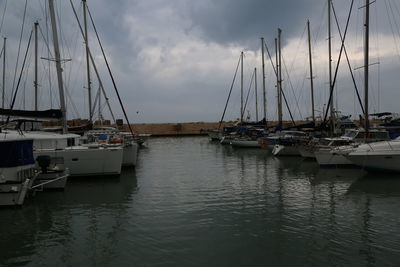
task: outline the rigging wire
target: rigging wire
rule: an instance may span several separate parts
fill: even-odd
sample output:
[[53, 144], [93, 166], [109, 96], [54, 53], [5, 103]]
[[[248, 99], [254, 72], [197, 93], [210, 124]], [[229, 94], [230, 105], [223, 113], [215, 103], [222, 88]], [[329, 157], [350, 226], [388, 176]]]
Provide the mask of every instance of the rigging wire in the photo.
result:
[[[354, 76], [352, 68], [350, 62], [345, 44], [345, 37], [347, 32], [348, 26], [346, 23], [346, 27], [345, 32], [343, 37], [338, 21], [338, 20], [334, 6], [332, 6], [332, 8], [335, 19], [339, 34], [340, 37], [342, 42], [343, 50], [344, 51], [348, 66], [353, 83], [359, 102], [361, 108], [363, 113], [364, 113], [364, 109], [362, 101], [359, 92]], [[352, 3], [350, 8], [349, 15], [347, 23], [349, 23], [353, 5], [354, 0], [352, 0]], [[335, 85], [336, 79], [336, 74], [334, 80], [333, 85]], [[337, 67], [339, 67], [340, 62], [339, 58]]]
[[[372, 106], [375, 114], [376, 113], [378, 112], [377, 109], [379, 110], [379, 84], [376, 84], [372, 82], [379, 79], [372, 79], [374, 80], [370, 82], [370, 86], [372, 95], [372, 100], [373, 104]], [[378, 47], [377, 40], [377, 38], [374, 38], [374, 44], [376, 49], [377, 50], [379, 51], [376, 47]], [[376, 9], [374, 8], [369, 12], [376, 12]], [[375, 31], [376, 28], [371, 27], [371, 31]], [[375, 37], [378, 35], [374, 33], [374, 34], [370, 36]], [[378, 90], [375, 90], [375, 86], [376, 86]], [[379, 60], [377, 62], [379, 66]], [[377, 14], [375, 13], [374, 13], [375, 15]], [[377, 16], [372, 16], [375, 17]], [[374, 24], [373, 26], [375, 26]], [[379, 54], [378, 57], [379, 58]]]
[[[326, 12], [325, 11], [327, 8], [327, 1], [324, 1], [324, 5], [321, 11], [321, 15], [319, 21], [322, 22], [320, 21], [325, 21]], [[314, 38], [315, 38], [314, 41], [314, 45], [316, 42], [317, 39], [318, 41], [319, 35], [320, 34], [322, 30], [321, 30], [324, 25], [323, 23], [318, 23], [319, 26], [317, 30], [317, 33]]]
[[394, 9], [391, 3], [389, 2], [390, 9], [389, 7], [389, 9], [392, 15], [393, 21], [393, 25], [394, 23], [395, 28], [397, 31], [398, 37], [400, 34], [399, 26], [395, 17], [394, 10]]
[[41, 35], [48, 51], [49, 51], [49, 58], [47, 59], [54, 58], [51, 52], [51, 50], [49, 46], [48, 40], [46, 40], [46, 37], [45, 37], [41, 27], [39, 23], [39, 32]]
[[[331, 87], [329, 98], [327, 105], [327, 108], [325, 112], [323, 123], [326, 123], [328, 113], [333, 94], [333, 89], [335, 86], [337, 79], [338, 70], [340, 65], [341, 58], [344, 50], [346, 56], [348, 65], [351, 73], [353, 73], [352, 72], [349, 60], [347, 55], [347, 51], [345, 45], [345, 39], [347, 35], [348, 28], [351, 16], [354, 0], [352, 0], [346, 24], [345, 30], [343, 35], [342, 35], [334, 7], [332, 4], [332, 8], [335, 20], [338, 28], [339, 34], [341, 38], [341, 46], [338, 58], [336, 67], [333, 81]], [[361, 107], [364, 113], [364, 110], [360, 96], [359, 98], [360, 104]], [[356, 88], [356, 86], [353, 74], [352, 76], [353, 80], [355, 86]], [[357, 91], [357, 95], [359, 96], [358, 91], [358, 88]]]
[[[32, 54], [29, 50], [28, 55], [27, 65], [26, 67], [22, 73], [22, 76], [21, 74], [23, 81], [23, 89], [22, 87], [23, 92], [22, 105], [23, 109], [26, 110], [26, 94], [27, 94], [26, 90], [26, 86], [28, 79], [31, 61], [32, 55]], [[33, 96], [32, 99], [33, 100], [34, 100]]]
[[14, 76], [12, 86], [12, 96], [14, 93], [14, 89], [17, 72], [19, 60], [21, 46], [22, 42], [22, 38], [24, 30], [25, 22], [26, 18], [27, 4], [27, 0], [25, 0], [25, 5], [23, 14], [23, 18], [22, 23], [20, 36], [18, 48], [17, 58], [14, 72]]
[[94, 22], [89, 8], [87, 8], [88, 13], [95, 33], [101, 50], [111, 79], [112, 81], [113, 86], [117, 95], [121, 108], [123, 112], [128, 125], [130, 131], [133, 136], [134, 134], [132, 127], [130, 123], [124, 107], [119, 93], [113, 76], [107, 59], [101, 42], [96, 28]]
[[[284, 99], [286, 107], [287, 108], [291, 119], [294, 125], [295, 125], [295, 122], [293, 118], [292, 113], [288, 104], [288, 102], [286, 98], [286, 96], [284, 92], [281, 87], [281, 89], [282, 95]], [[267, 53], [269, 57], [271, 64], [275, 73], [275, 76], [277, 76], [277, 71], [272, 60], [272, 58], [267, 45], [265, 41], [264, 44], [266, 48]]]
[[[98, 83], [102, 90], [103, 95], [111, 116], [114, 122], [116, 122], [115, 117], [112, 110], [109, 102], [109, 98], [108, 98], [106, 93], [104, 87], [94, 60], [89, 48], [89, 56], [94, 70], [96, 74]], [[72, 2], [72, 0], [70, 0], [70, 2], [74, 15], [76, 19], [77, 24], [82, 35], [83, 37], [84, 35], [84, 33], [75, 8]], [[99, 41], [100, 45], [102, 44]], [[111, 71], [112, 70], [108, 71], [111, 72]]]
[[387, 1], [385, 1], [385, 5], [388, 17], [388, 20], [392, 34], [394, 41], [397, 52], [397, 54], [399, 57], [400, 59], [400, 53], [399, 48], [396, 41], [396, 37], [394, 36], [396, 36], [394, 31], [392, 21], [390, 17], [389, 7], [388, 6]]
[[219, 130], [223, 121], [226, 111], [229, 101], [232, 91], [236, 78], [239, 66], [241, 60], [241, 56], [239, 56], [239, 58], [234, 75], [230, 88], [227, 100], [225, 104], [224, 110], [221, 118], [219, 123], [218, 130]]
[[392, 18], [390, 16], [390, 8], [388, 7], [387, 0], [385, 0], [386, 14], [387, 12], [388, 21], [390, 26], [390, 30], [391, 30], [394, 42], [397, 51], [397, 55], [400, 59], [400, 50], [398, 45], [396, 41], [396, 36], [393, 25]]
[[[303, 118], [301, 111], [298, 104], [300, 98], [302, 94], [302, 90], [297, 90], [299, 91], [299, 95], [297, 97], [289, 74], [290, 73], [293, 71], [294, 65], [297, 60], [297, 57], [299, 54], [300, 47], [302, 43], [303, 38], [304, 38], [307, 27], [306, 28], [306, 24], [303, 29], [303, 31], [297, 45], [297, 47], [295, 51], [295, 57], [291, 60], [292, 62], [290, 66], [290, 72], [288, 69], [285, 61], [283, 56], [282, 55], [283, 61], [283, 63], [285, 68], [286, 74], [288, 78], [295, 100], [300, 116], [300, 118]], [[303, 84], [304, 86], [304, 82], [305, 78], [303, 78]]]
[[282, 56], [283, 65], [285, 70], [290, 87], [294, 96], [295, 101], [297, 108], [299, 112], [300, 118], [303, 118], [298, 102], [298, 100], [296, 96], [292, 82], [290, 77], [289, 72], [287, 68], [287, 65], [286, 65], [284, 57]]
[[252, 74], [248, 90], [245, 103], [241, 116], [242, 118], [244, 115], [244, 113], [246, 109], [248, 101], [251, 88], [253, 83], [255, 73], [253, 70], [253, 74]]
[[[14, 107], [15, 102], [19, 87], [21, 81], [22, 73], [24, 69], [28, 52], [29, 50], [30, 45], [33, 33], [33, 30], [31, 30], [30, 36], [29, 38], [27, 47], [23, 62], [21, 70], [14, 94], [10, 107], [11, 111]], [[8, 115], [7, 119], [5, 124], [8, 124], [10, 117], [10, 115]]]
[[2, 32], [4, 20], [5, 19], [5, 15], [7, 7], [8, 0], [5, 0], [5, 4], [2, 16], [0, 27], [0, 33]]

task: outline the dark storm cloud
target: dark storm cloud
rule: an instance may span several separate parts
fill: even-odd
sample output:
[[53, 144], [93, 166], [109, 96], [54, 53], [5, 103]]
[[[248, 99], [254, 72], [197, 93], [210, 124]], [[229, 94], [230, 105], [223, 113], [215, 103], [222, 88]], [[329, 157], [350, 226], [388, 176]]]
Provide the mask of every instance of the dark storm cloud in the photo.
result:
[[228, 44], [232, 43], [239, 44], [246, 44], [262, 36], [274, 36], [278, 27], [282, 28], [288, 36], [299, 31], [299, 28], [303, 28], [308, 15], [312, 14], [316, 11], [321, 11], [323, 6], [323, 1], [301, 0], [303, 1], [283, 0], [262, 1], [258, 0], [240, 0], [236, 1], [228, 0], [221, 0], [217, 1], [209, 0], [204, 1], [194, 1], [190, 9], [190, 16], [193, 22], [193, 28], [199, 28], [202, 36], [205, 40], [217, 42], [221, 44]]
[[[308, 18], [311, 22], [314, 42], [315, 83], [320, 84], [318, 104], [321, 108], [326, 100], [327, 60], [327, 29], [326, 14], [327, 0], [284, 0], [280, 1], [254, 0], [124, 0], [87, 0], [122, 97], [132, 121], [139, 122], [204, 121], [215, 121], [220, 117], [240, 51], [245, 49], [245, 79], [246, 89], [253, 69], [260, 66], [260, 37], [264, 35], [273, 54], [273, 42], [278, 26], [283, 30], [283, 48], [284, 58], [289, 70], [294, 89], [290, 89], [288, 76], [284, 81], [289, 103], [296, 105], [296, 98], [308, 100], [306, 59], [305, 24]], [[86, 110], [85, 67], [82, 41], [68, 0], [55, 0], [61, 24], [63, 40], [63, 56], [73, 60], [65, 64], [65, 74], [71, 77], [68, 86], [71, 98], [85, 115]], [[399, 4], [394, 0], [373, 2], [372, 12], [372, 32], [381, 34], [382, 40], [372, 38], [371, 62], [381, 61], [382, 69], [389, 69], [391, 74], [395, 73], [397, 63], [387, 58], [397, 59], [395, 46], [388, 44], [398, 37], [391, 38], [398, 20], [393, 14]], [[12, 77], [25, 0], [9, 0], [5, 22], [2, 34], [9, 38], [9, 64], [7, 71]], [[347, 47], [354, 67], [362, 66], [362, 40], [363, 0], [355, 0]], [[121, 113], [99, 48], [92, 27], [89, 25], [90, 37], [89, 42], [112, 104], [119, 118]], [[36, 18], [44, 26], [43, 8], [48, 0], [28, 0], [27, 20], [22, 48], [26, 47], [27, 37]], [[344, 98], [338, 105], [345, 110], [353, 110], [353, 90], [347, 79], [348, 74], [342, 69], [338, 78], [340, 97]], [[267, 88], [269, 115], [273, 119], [275, 112], [275, 86], [271, 67], [267, 60]], [[347, 18], [350, 0], [333, 0], [342, 28]], [[381, 78], [382, 88], [392, 88], [395, 83], [392, 75]], [[333, 39], [335, 52], [340, 46], [340, 39], [334, 26]], [[237, 118], [237, 104], [232, 103], [229, 119]], [[82, 5], [80, 0], [73, 1], [82, 21]], [[309, 106], [304, 104], [299, 106], [303, 114], [309, 112]], [[374, 53], [377, 41], [381, 41], [380, 54]], [[239, 92], [236, 84], [232, 99], [237, 101]], [[391, 105], [391, 97], [379, 98]], [[372, 78], [371, 85], [377, 84], [376, 78]]]

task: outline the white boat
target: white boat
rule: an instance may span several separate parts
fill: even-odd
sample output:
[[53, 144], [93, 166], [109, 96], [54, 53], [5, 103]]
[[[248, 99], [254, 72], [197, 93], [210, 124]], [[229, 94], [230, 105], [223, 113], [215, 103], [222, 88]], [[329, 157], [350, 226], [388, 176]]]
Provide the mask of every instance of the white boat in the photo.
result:
[[[48, 132], [36, 131], [29, 132], [27, 131], [22, 133], [25, 137], [33, 140], [33, 151], [35, 158], [39, 156], [49, 156], [52, 158], [63, 158], [65, 167], [69, 169], [69, 176], [83, 176], [106, 175], [118, 175], [121, 173], [121, 169], [123, 156], [123, 151], [122, 147], [112, 147], [99, 145], [87, 146], [79, 145], [80, 136], [75, 134], [61, 134]], [[5, 130], [2, 132], [12, 133], [16, 133], [16, 131], [10, 130]]]
[[276, 144], [273, 148], [272, 153], [275, 156], [300, 156], [299, 150], [298, 150], [297, 146], [293, 145], [292, 146]]
[[276, 141], [277, 142], [274, 146], [272, 152], [273, 156], [300, 156], [300, 153], [297, 146], [303, 139], [308, 138], [308, 137], [307, 133], [300, 131], [284, 131], [280, 132], [279, 137]]
[[116, 129], [111, 127], [105, 128], [99, 128], [94, 130], [88, 131], [85, 134], [84, 140], [85, 146], [89, 145], [93, 147], [96, 144], [101, 144], [102, 146], [106, 146], [110, 148], [116, 147], [120, 147], [123, 149], [123, 153], [122, 166], [136, 166], [137, 162], [137, 158], [139, 145], [135, 140], [133, 134], [126, 132], [121, 132]]
[[56, 149], [43, 149], [34, 151], [34, 156], [40, 156], [45, 155], [56, 158], [60, 157], [64, 158], [65, 165], [69, 170], [71, 176], [87, 176], [110, 175], [119, 175], [121, 172], [122, 161], [123, 155], [123, 151], [121, 147], [104, 147], [99, 145], [95, 147], [79, 146], [73, 146], [58, 150]]
[[340, 153], [336, 153], [331, 150], [335, 147], [326, 147], [324, 148], [319, 148], [314, 151], [314, 154], [316, 159], [318, 163], [321, 167], [331, 167], [346, 166], [350, 166], [354, 164]]
[[1, 152], [0, 157], [0, 206], [10, 206], [21, 205], [24, 203], [25, 197], [36, 177], [37, 173], [35, 170], [35, 163], [33, 155], [33, 140], [28, 138], [24, 138], [12, 135], [8, 136], [2, 133], [0, 143]]
[[226, 145], [230, 145], [231, 143], [235, 138], [236, 134], [232, 135], [231, 133], [230, 135], [226, 135], [221, 138], [220, 143], [221, 144]]
[[331, 166], [348, 166], [355, 165], [348, 158], [344, 156], [348, 150], [358, 146], [363, 143], [368, 142], [366, 143], [374, 142], [378, 140], [389, 140], [388, 132], [383, 129], [370, 129], [368, 138], [365, 138], [365, 133], [364, 129], [359, 129], [351, 129], [347, 130], [345, 135], [340, 137], [334, 138], [325, 138], [324, 141], [330, 141], [327, 145], [323, 145], [317, 148], [314, 152], [316, 159], [320, 166], [328, 167]]
[[365, 169], [371, 171], [381, 171], [400, 172], [400, 139], [396, 139], [391, 141], [386, 141], [363, 144], [355, 148], [347, 151], [349, 152], [344, 154], [347, 159], [351, 161], [352, 163]]

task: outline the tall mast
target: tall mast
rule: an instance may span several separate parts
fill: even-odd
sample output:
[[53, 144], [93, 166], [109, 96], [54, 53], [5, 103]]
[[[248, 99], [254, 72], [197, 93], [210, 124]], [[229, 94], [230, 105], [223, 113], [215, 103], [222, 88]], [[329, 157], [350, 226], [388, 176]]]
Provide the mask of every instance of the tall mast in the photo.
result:
[[4, 37], [3, 52], [3, 68], [2, 87], [2, 107], [4, 110], [5, 104], [5, 78], [6, 60], [6, 37]]
[[244, 111], [243, 108], [243, 50], [241, 53], [241, 112], [240, 121], [242, 124], [243, 120]]
[[275, 57], [276, 73], [276, 79], [277, 97], [277, 103], [278, 119], [278, 123], [279, 127], [281, 126], [279, 120], [279, 96], [280, 92], [279, 87], [279, 73], [278, 68], [279, 64], [278, 55], [278, 39], [276, 38], [274, 39], [275, 43]]
[[315, 125], [315, 115], [314, 98], [314, 94], [313, 75], [312, 60], [311, 37], [310, 24], [309, 20], [307, 20], [308, 38], [309, 52], [309, 56], [310, 74], [310, 81], [311, 95], [312, 113], [312, 118]]
[[254, 76], [255, 88], [255, 92], [256, 108], [256, 119], [257, 123], [259, 119], [258, 116], [258, 97], [257, 93], [258, 95], [257, 88], [257, 68], [254, 68]]
[[99, 93], [98, 106], [99, 122], [100, 126], [104, 125], [103, 124], [102, 120], [101, 105], [101, 89], [99, 86]]
[[278, 30], [278, 74], [278, 113], [279, 125], [282, 126], [282, 120], [283, 115], [282, 112], [282, 70], [281, 65], [282, 61], [281, 48], [281, 33], [282, 31], [279, 27]]
[[334, 113], [334, 99], [333, 95], [332, 78], [332, 60], [331, 33], [331, 8], [332, 0], [328, 0], [328, 39], [329, 59], [329, 94], [332, 96], [330, 104], [330, 109], [331, 129], [331, 133], [333, 136], [334, 132], [334, 128], [335, 124], [334, 119], [335, 118]]
[[266, 115], [267, 104], [266, 99], [265, 79], [265, 72], [264, 55], [264, 39], [262, 36], [261, 40], [261, 44], [262, 58], [262, 75], [263, 93], [263, 115], [266, 123], [267, 120]]
[[93, 117], [92, 110], [92, 106], [91, 87], [90, 68], [89, 53], [88, 39], [87, 20], [87, 14], [86, 9], [87, 7], [86, 0], [82, 0], [83, 6], [84, 31], [85, 31], [84, 37], [86, 52], [87, 80], [88, 99], [89, 109], [89, 122], [92, 123], [92, 115]]
[[34, 24], [35, 42], [35, 57], [34, 78], [34, 83], [35, 101], [35, 111], [39, 110], [38, 109], [38, 26], [39, 24], [37, 20]]
[[[90, 47], [89, 50], [89, 57], [91, 62], [98, 81], [99, 83], [100, 88], [104, 96], [106, 104], [107, 104], [109, 111], [114, 122], [116, 122], [115, 117], [112, 110], [106, 93], [96, 65], [93, 57], [90, 51]], [[82, 36], [84, 39], [85, 33], [84, 35], [84, 31], [80, 22], [76, 11], [74, 6], [71, 0], [70, 1], [73, 12], [78, 24]]]
[[55, 60], [57, 73], [57, 77], [59, 90], [60, 101], [60, 105], [62, 116], [62, 125], [63, 133], [67, 133], [67, 126], [66, 109], [64, 92], [62, 75], [61, 60], [59, 48], [58, 36], [57, 29], [55, 13], [54, 8], [54, 0], [48, 0], [52, 27], [53, 40], [54, 48]]
[[369, 8], [370, 2], [371, 1], [367, 0], [365, 2], [365, 20], [364, 27], [365, 25], [364, 46], [364, 121], [364, 125], [366, 137], [368, 136], [369, 128], [369, 123], [368, 102], [368, 98], [369, 76], [368, 78], [369, 72]]

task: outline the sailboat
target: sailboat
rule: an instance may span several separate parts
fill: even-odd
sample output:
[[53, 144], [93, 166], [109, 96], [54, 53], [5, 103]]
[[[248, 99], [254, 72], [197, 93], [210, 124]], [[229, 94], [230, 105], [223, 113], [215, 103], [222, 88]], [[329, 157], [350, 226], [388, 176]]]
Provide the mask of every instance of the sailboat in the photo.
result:
[[[127, 120], [131, 133], [119, 131], [117, 128], [109, 127], [96, 127], [90, 130], [85, 131], [83, 141], [85, 144], [82, 146], [93, 148], [102, 147], [106, 147], [110, 149], [117, 148], [121, 148], [123, 151], [122, 166], [136, 166], [139, 143], [136, 141], [140, 139], [133, 133], [128, 120]], [[102, 93], [106, 94], [95, 63], [89, 48], [88, 41], [87, 16], [87, 5], [86, 0], [82, 0], [83, 8], [83, 15], [84, 25], [83, 30], [74, 6], [71, 1], [71, 6], [85, 42], [87, 81], [89, 109], [89, 121], [92, 126], [93, 113], [91, 92], [90, 63], [92, 64], [99, 82], [98, 100], [99, 114], [99, 120], [101, 124], [102, 118], [100, 104]], [[110, 112], [114, 120], [115, 120], [110, 106], [109, 105]], [[107, 104], [109, 104], [106, 96], [105, 96]], [[120, 103], [123, 109], [122, 102]]]
[[86, 132], [80, 142], [84, 142], [83, 146], [94, 147], [101, 146], [105, 146], [110, 148], [121, 147], [123, 152], [122, 166], [130, 167], [129, 166], [135, 167], [137, 163], [138, 149], [139, 145], [136, 141], [133, 135], [127, 132], [122, 132], [117, 129], [113, 127], [97, 127], [94, 129]]
[[[64, 96], [64, 90], [61, 65], [61, 60], [58, 41], [58, 37], [54, 7], [54, 0], [48, 0], [53, 36], [54, 53], [60, 101], [60, 109], [55, 118], [61, 118], [63, 134], [40, 131], [22, 131], [23, 136], [33, 140], [33, 152], [35, 157], [47, 156], [51, 158], [63, 158], [65, 167], [68, 168], [71, 176], [108, 175], [120, 175], [123, 156], [123, 151], [122, 147], [113, 147], [101, 146], [93, 147], [80, 145], [80, 135], [68, 133], [66, 117], [66, 108]], [[21, 132], [21, 129], [11, 130], [2, 130], [7, 134]], [[13, 115], [13, 108], [8, 111]], [[34, 111], [33, 116], [38, 113]]]
[[[220, 120], [218, 129], [211, 129], [205, 130], [212, 141], [218, 141], [222, 144], [229, 144], [236, 147], [252, 147], [259, 148], [260, 146], [258, 139], [260, 135], [264, 135], [264, 131], [266, 124], [266, 108], [264, 62], [264, 38], [261, 38], [262, 56], [263, 84], [264, 108], [264, 119], [258, 122], [258, 113], [257, 90], [257, 71], [255, 67], [254, 72], [254, 82], [256, 105], [256, 122], [245, 122], [243, 119], [245, 108], [243, 98], [243, 57], [244, 55], [243, 50], [240, 55], [227, 99], [222, 116]], [[234, 126], [229, 126], [221, 128], [222, 124], [236, 78], [239, 67], [239, 63], [241, 67], [241, 96], [240, 119]]]
[[[263, 136], [264, 131], [264, 127], [259, 123], [253, 124], [255, 123], [246, 123], [242, 120], [247, 103], [248, 96], [246, 100], [246, 104], [243, 108], [243, 53], [242, 51], [241, 78], [241, 90], [242, 94], [241, 117], [241, 122], [239, 127], [237, 133], [230, 142], [233, 147], [242, 148], [260, 148], [260, 145], [258, 141], [259, 137]], [[254, 83], [256, 103], [256, 121], [258, 121], [257, 88], [257, 70], [255, 67], [252, 78], [252, 83], [254, 77]], [[248, 92], [250, 92], [251, 85]]]
[[379, 170], [396, 171], [400, 171], [400, 151], [399, 140], [385, 141], [372, 140], [373, 142], [368, 142], [375, 131], [370, 129], [368, 107], [369, 61], [369, 14], [370, 0], [365, 0], [365, 18], [364, 27], [365, 31], [364, 42], [364, 96], [365, 94], [364, 103], [364, 116], [363, 120], [365, 133], [364, 136], [364, 144], [352, 147], [340, 147], [330, 153], [336, 154], [347, 159], [347, 161], [362, 167], [368, 170], [374, 169]]

